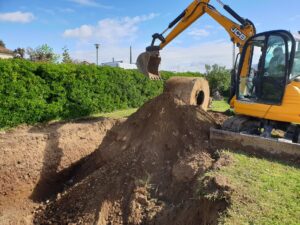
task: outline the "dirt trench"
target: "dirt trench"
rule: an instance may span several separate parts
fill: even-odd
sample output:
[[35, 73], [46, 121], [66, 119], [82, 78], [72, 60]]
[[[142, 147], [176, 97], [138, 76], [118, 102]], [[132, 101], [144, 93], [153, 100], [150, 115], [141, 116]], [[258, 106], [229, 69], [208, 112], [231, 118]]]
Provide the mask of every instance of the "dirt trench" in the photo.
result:
[[46, 202], [66, 187], [76, 169], [85, 159], [90, 154], [99, 146], [107, 132], [113, 126], [121, 121], [99, 118], [101, 119], [85, 119], [69, 122], [54, 123], [49, 125], [27, 126], [19, 127], [0, 134], [0, 224], [32, 224], [34, 208], [39, 206], [42, 202]]

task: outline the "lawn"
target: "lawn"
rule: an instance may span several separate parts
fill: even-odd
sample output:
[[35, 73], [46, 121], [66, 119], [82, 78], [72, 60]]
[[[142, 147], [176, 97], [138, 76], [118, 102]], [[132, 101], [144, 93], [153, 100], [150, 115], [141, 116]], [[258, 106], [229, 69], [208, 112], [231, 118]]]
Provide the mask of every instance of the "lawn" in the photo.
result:
[[219, 171], [213, 172], [209, 175], [221, 175], [227, 177], [230, 183], [235, 190], [232, 195], [232, 204], [227, 215], [222, 218], [220, 224], [256, 224], [260, 225], [264, 224], [275, 225], [293, 225], [300, 224], [300, 167], [295, 165], [288, 164], [276, 161], [270, 161], [266, 159], [261, 159], [238, 153], [227, 152], [224, 154], [229, 154], [233, 157], [234, 161], [230, 166], [224, 167]]
[[230, 109], [229, 103], [228, 105], [226, 98], [225, 100], [217, 101], [213, 101], [210, 110], [217, 112], [224, 112], [228, 110], [229, 109]]
[[[92, 117], [103, 117], [119, 119], [120, 118], [128, 117], [137, 111], [137, 109], [135, 108], [132, 108], [128, 109], [120, 110], [108, 113], [101, 113], [93, 114]], [[224, 101], [214, 101], [212, 102], [212, 106], [210, 109], [210, 110], [218, 112], [224, 112], [228, 110], [230, 108], [226, 100], [222, 100]]]
[[131, 109], [118, 110], [113, 112], [107, 113], [101, 113], [93, 114], [92, 117], [104, 117], [118, 119], [128, 117], [137, 111], [137, 109], [135, 108], [129, 108]]

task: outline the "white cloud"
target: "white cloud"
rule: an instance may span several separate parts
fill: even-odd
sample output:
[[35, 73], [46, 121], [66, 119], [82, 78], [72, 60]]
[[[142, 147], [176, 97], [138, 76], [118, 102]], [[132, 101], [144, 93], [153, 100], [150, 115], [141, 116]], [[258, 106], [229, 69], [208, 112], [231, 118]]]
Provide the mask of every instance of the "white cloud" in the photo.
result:
[[99, 3], [94, 0], [69, 0], [80, 5], [85, 6], [96, 7], [109, 9], [113, 7], [112, 6], [106, 5], [105, 5]]
[[207, 30], [203, 29], [199, 29], [195, 28], [188, 32], [188, 35], [198, 37], [206, 37], [210, 35], [210, 34]]
[[217, 64], [231, 68], [232, 64], [232, 43], [223, 41], [214, 41], [212, 42], [208, 42], [189, 47], [168, 47], [161, 51], [162, 62], [161, 63], [161, 69], [165, 70], [182, 72], [187, 71], [192, 71], [205, 72], [205, 64]]
[[104, 43], [113, 43], [120, 42], [126, 38], [133, 38], [136, 33], [138, 29], [138, 24], [145, 21], [150, 20], [158, 15], [153, 13], [152, 14], [140, 16], [132, 17], [126, 17], [119, 19], [113, 19], [109, 18], [98, 21], [97, 25], [93, 26], [94, 25], [83, 25], [77, 28], [73, 29], [68, 29], [63, 32], [63, 37], [70, 38], [76, 38], [82, 41], [90, 41], [95, 40], [100, 41]]
[[59, 8], [58, 10], [63, 13], [73, 13], [76, 11], [74, 9], [68, 8]]
[[48, 14], [52, 16], [55, 16], [56, 15], [55, 11], [51, 9], [43, 8], [38, 7], [37, 9], [40, 11], [41, 11]]
[[82, 25], [81, 27], [73, 29], [69, 29], [65, 30], [65, 31], [63, 35], [65, 37], [73, 37], [81, 39], [90, 39], [88, 38], [92, 37], [94, 28], [92, 26], [86, 25]]
[[[111, 62], [113, 57], [116, 61], [117, 61], [121, 60], [125, 62], [129, 63], [129, 57], [130, 53], [129, 50], [129, 46], [127, 47], [123, 47], [111, 45], [111, 46], [104, 45], [100, 45], [99, 54], [99, 63], [110, 62]], [[96, 51], [94, 47], [93, 49], [89, 50], [78, 50], [70, 53], [72, 57], [81, 61], [87, 61], [91, 63], [94, 63], [96, 58]], [[140, 53], [141, 49], [139, 49], [133, 48], [133, 56], [136, 57]]]
[[294, 36], [298, 39], [300, 39], [300, 33], [294, 33]]
[[[191, 47], [175, 47], [169, 46], [161, 51], [162, 62], [160, 68], [162, 70], [174, 71], [181, 72], [189, 71], [196, 72], [205, 72], [205, 64], [217, 64], [231, 68], [232, 64], [232, 43], [221, 40], [196, 45]], [[100, 63], [108, 62], [115, 58], [115, 60], [122, 60], [125, 62], [129, 62], [129, 47], [122, 47], [113, 45], [109, 46], [105, 45], [100, 47]], [[72, 57], [83, 61], [87, 61], [93, 63], [95, 62], [96, 53], [95, 49], [89, 50], [91, 51], [81, 50], [71, 52]], [[144, 48], [137, 48], [133, 46], [133, 56], [135, 60], [138, 55], [144, 51]]]
[[35, 18], [33, 14], [29, 12], [25, 12], [17, 11], [16, 12], [2, 13], [0, 13], [0, 22], [10, 22], [23, 23], [27, 23], [31, 22]]
[[205, 29], [213, 29], [215, 27], [211, 25], [207, 25], [206, 24]]

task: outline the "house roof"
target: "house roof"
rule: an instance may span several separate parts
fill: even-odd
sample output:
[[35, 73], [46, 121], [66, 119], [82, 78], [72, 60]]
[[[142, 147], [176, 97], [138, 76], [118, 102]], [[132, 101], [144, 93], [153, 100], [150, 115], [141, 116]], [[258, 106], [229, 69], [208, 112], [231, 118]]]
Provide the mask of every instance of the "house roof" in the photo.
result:
[[2, 46], [0, 46], [0, 53], [11, 54], [12, 56], [13, 53], [14, 52]]

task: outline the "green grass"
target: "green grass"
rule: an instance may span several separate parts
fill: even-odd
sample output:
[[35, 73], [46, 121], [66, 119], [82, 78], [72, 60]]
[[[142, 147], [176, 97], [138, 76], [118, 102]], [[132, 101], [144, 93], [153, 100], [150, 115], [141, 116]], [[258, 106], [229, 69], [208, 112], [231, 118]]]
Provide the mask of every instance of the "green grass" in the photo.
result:
[[210, 175], [221, 175], [227, 177], [230, 183], [235, 190], [232, 196], [232, 204], [227, 215], [222, 218], [221, 224], [255, 224], [262, 225], [266, 224], [271, 225], [293, 225], [300, 224], [300, 167], [289, 165], [274, 161], [270, 161], [265, 159], [259, 159], [242, 154], [227, 152], [234, 157], [234, 162], [231, 166], [223, 167], [219, 172], [214, 172]]
[[[137, 109], [135, 108], [129, 108], [131, 109], [120, 110], [109, 113], [101, 113], [93, 114], [92, 117], [102, 117], [113, 118], [117, 119], [127, 117], [131, 115], [137, 111]], [[230, 108], [226, 100], [221, 100], [223, 101], [214, 101], [212, 102], [212, 106], [210, 110], [218, 112], [224, 112], [228, 110]]]
[[137, 111], [137, 109], [136, 108], [132, 108], [130, 109], [120, 110], [109, 113], [101, 113], [93, 114], [92, 117], [104, 117], [118, 119], [130, 116], [131, 115]]
[[219, 101], [213, 101], [212, 103], [212, 107], [209, 109], [212, 111], [220, 112], [224, 112], [228, 110], [229, 109], [230, 109], [229, 103], [228, 105], [226, 98], [225, 100]]
[[[92, 117], [102, 117], [113, 118], [117, 119], [127, 117], [131, 115], [137, 111], [137, 109], [135, 108], [129, 108], [131, 109], [120, 110], [109, 113], [101, 113], [93, 114]], [[212, 107], [210, 110], [218, 112], [224, 112], [228, 110], [230, 108], [226, 100], [222, 100], [224, 101], [213, 101], [212, 103]]]

